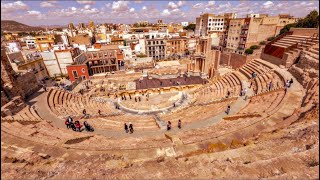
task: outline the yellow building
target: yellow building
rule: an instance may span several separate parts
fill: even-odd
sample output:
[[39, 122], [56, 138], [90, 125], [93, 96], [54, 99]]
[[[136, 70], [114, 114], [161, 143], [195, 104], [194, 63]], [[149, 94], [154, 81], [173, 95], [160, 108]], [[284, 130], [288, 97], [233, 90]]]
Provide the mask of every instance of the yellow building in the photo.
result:
[[41, 57], [37, 58], [33, 57], [32, 59], [28, 60], [21, 64], [18, 64], [18, 70], [25, 70], [33, 72], [35, 75], [37, 80], [40, 81], [48, 77], [49, 77], [48, 72], [42, 58]]
[[96, 36], [96, 40], [107, 40], [107, 35], [102, 33], [98, 33]]
[[42, 52], [44, 51], [48, 51], [49, 49], [53, 48], [53, 46], [55, 43], [55, 36], [53, 35], [45, 35], [41, 36], [37, 36], [35, 37], [35, 41], [36, 49]]
[[169, 33], [174, 33], [178, 32], [183, 31], [183, 26], [181, 25], [171, 25], [171, 24], [167, 26]]

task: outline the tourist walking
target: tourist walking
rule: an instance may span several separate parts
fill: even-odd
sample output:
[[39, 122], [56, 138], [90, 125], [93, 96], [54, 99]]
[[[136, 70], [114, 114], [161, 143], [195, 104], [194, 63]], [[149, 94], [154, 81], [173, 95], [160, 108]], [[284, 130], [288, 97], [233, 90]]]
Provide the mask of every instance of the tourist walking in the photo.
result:
[[83, 115], [86, 116], [87, 114], [85, 109], [83, 109]]
[[227, 107], [226, 114], [228, 115], [230, 111], [231, 108], [230, 105]]
[[271, 80], [269, 84], [268, 90], [271, 91], [272, 87], [273, 89], [273, 84]]
[[289, 82], [289, 87], [290, 89], [292, 82], [293, 84], [293, 79], [291, 78]]
[[247, 91], [246, 87], [245, 89], [244, 87], [243, 93], [244, 97], [246, 95]]
[[126, 133], [128, 133], [128, 126], [125, 122], [124, 124], [124, 128]]
[[178, 124], [178, 128], [181, 129], [181, 120], [179, 118]]
[[169, 120], [167, 124], [167, 129], [168, 131], [171, 130], [171, 122]]
[[129, 126], [129, 130], [131, 135], [132, 134], [134, 130], [133, 129], [133, 125], [130, 121]]
[[101, 110], [99, 108], [98, 113], [100, 116], [101, 114]]
[[227, 97], [230, 97], [230, 91], [227, 91]]

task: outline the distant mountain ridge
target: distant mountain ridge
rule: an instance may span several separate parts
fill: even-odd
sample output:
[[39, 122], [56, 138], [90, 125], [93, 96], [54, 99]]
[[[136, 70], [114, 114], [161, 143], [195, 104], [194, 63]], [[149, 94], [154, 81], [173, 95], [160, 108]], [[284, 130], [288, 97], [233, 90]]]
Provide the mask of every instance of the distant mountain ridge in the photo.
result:
[[22, 31], [26, 32], [33, 31], [37, 31], [44, 30], [44, 28], [40, 27], [35, 27], [24, 24], [11, 20], [1, 20], [1, 31]]

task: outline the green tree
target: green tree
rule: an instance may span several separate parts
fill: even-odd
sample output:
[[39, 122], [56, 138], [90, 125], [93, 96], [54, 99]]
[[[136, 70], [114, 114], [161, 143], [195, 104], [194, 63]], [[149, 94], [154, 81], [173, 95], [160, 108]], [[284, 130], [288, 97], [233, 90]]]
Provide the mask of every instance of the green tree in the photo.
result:
[[253, 50], [249, 48], [250, 49], [246, 49], [245, 51], [245, 54], [253, 54]]
[[[291, 23], [293, 24], [288, 24], [283, 27], [280, 31], [279, 35], [283, 34], [284, 33], [289, 31], [291, 29], [289, 28], [296, 27], [297, 23]], [[275, 38], [273, 36], [273, 39], [271, 41]]]
[[255, 49], [259, 49], [260, 47], [256, 45], [252, 45], [251, 47], [250, 45], [250, 49], [254, 50]]
[[311, 11], [304, 19], [301, 19], [297, 22], [296, 27], [307, 28], [317, 28], [319, 25], [319, 15], [317, 11], [315, 10]]
[[297, 23], [288, 24], [281, 29], [279, 35], [289, 31], [291, 27], [306, 28], [317, 28], [319, 25], [319, 15], [317, 11], [315, 10], [314, 10], [310, 12], [305, 18], [299, 19]]
[[190, 24], [187, 26], [183, 28], [186, 30], [193, 30], [194, 32], [196, 25], [197, 24]]

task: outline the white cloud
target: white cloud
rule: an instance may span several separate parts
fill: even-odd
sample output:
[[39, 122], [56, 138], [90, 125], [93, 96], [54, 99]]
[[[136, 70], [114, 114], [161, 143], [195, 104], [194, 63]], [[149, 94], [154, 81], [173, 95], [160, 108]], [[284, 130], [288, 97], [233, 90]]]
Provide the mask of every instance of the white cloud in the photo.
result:
[[185, 1], [179, 1], [176, 3], [175, 3], [171, 1], [168, 3], [168, 8], [170, 9], [174, 9], [182, 7], [185, 3]]
[[130, 8], [129, 12], [134, 12], [136, 10], [134, 8]]
[[272, 1], [268, 1], [264, 3], [263, 4], [263, 8], [267, 9], [271, 8], [274, 4]]
[[207, 7], [213, 7], [215, 5], [215, 1], [208, 1], [208, 3]]
[[71, 7], [72, 12], [73, 11], [76, 11], [78, 9], [75, 7]]
[[57, 6], [54, 4], [58, 2], [56, 1], [47, 1], [49, 2], [45, 1], [43, 2], [42, 3], [41, 1], [40, 6], [46, 8], [51, 8]]
[[91, 1], [89, 0], [90, 1], [83, 0], [85, 1], [81, 0], [77, 0], [77, 3], [82, 4], [95, 4], [95, 1]]
[[112, 10], [115, 12], [121, 12], [128, 11], [129, 7], [128, 8], [129, 1], [114, 1], [112, 4]]
[[88, 4], [84, 6], [84, 9], [90, 9], [91, 5]]
[[186, 4], [186, 2], [184, 1], [178, 1], [177, 5], [180, 7]]
[[32, 10], [33, 11], [28, 11], [27, 10], [28, 14], [33, 15], [40, 15], [42, 13], [40, 11], [36, 11]]
[[2, 13], [7, 13], [19, 10], [26, 10], [30, 8], [27, 5], [21, 1], [15, 1], [17, 2], [9, 3], [5, 3], [1, 2], [1, 9]]
[[112, 7], [111, 6], [111, 3], [107, 3], [104, 5], [108, 8]]
[[147, 8], [148, 7], [144, 6], [143, 5], [142, 10], [147, 10]]
[[163, 16], [167, 16], [171, 14], [168, 9], [164, 9], [161, 14]]
[[193, 4], [193, 8], [198, 9], [199, 8], [203, 8], [203, 3], [198, 3], [194, 5]]

